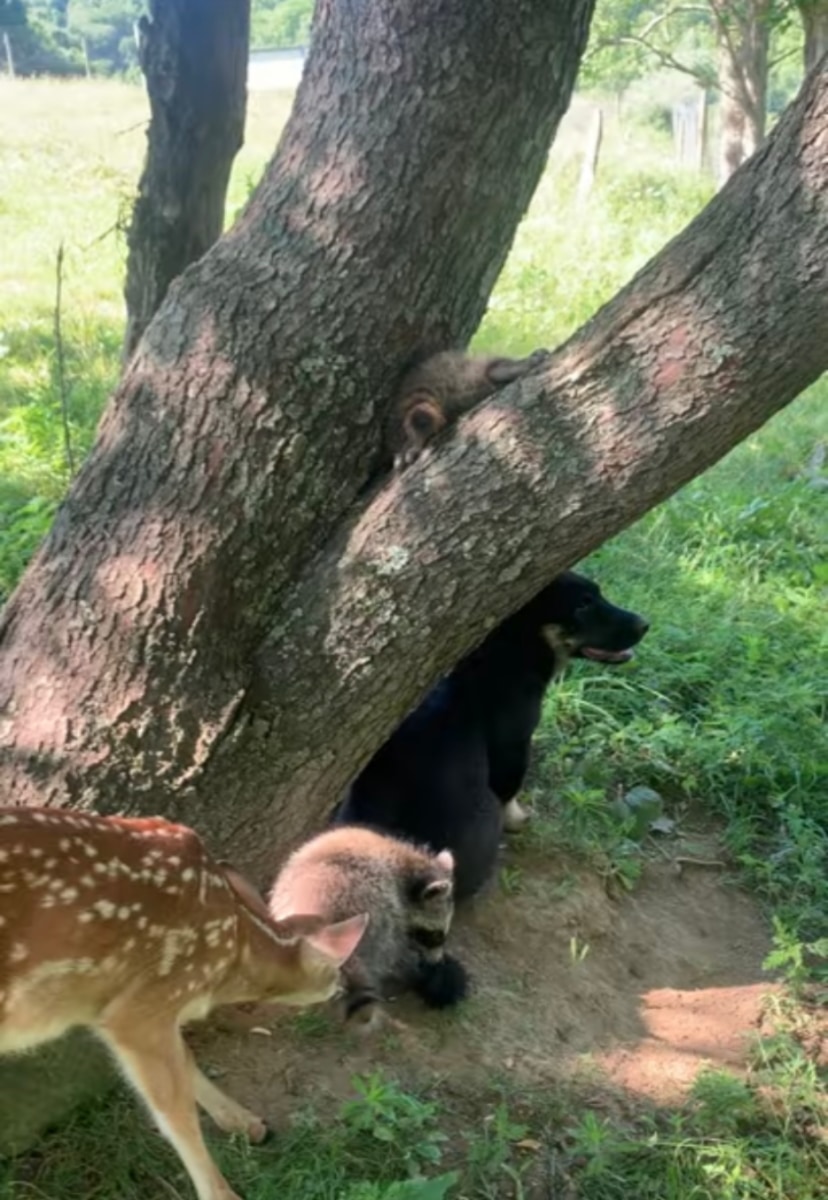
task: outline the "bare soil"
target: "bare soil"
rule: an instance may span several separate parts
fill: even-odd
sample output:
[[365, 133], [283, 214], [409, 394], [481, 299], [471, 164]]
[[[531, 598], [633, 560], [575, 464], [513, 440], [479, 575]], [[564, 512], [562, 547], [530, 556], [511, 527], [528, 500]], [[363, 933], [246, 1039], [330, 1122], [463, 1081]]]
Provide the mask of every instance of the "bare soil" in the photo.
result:
[[388, 1005], [386, 1027], [368, 1036], [344, 1032], [335, 1006], [299, 1014], [270, 1008], [224, 1015], [193, 1031], [192, 1041], [200, 1061], [231, 1094], [278, 1126], [297, 1105], [309, 1102], [325, 1111], [352, 1093], [351, 1076], [380, 1068], [413, 1086], [450, 1086], [452, 1093], [471, 1096], [506, 1079], [520, 1092], [548, 1091], [584, 1079], [609, 1093], [658, 1104], [679, 1103], [703, 1064], [740, 1071], [762, 1019], [763, 999], [773, 987], [761, 964], [770, 947], [768, 930], [754, 900], [732, 883], [716, 836], [708, 831], [672, 840], [668, 849], [653, 853], [634, 892], [619, 894], [595, 873], [560, 857], [541, 856], [511, 843], [505, 855], [508, 866], [519, 868], [519, 886], [509, 895], [501, 887], [458, 912], [451, 947], [471, 971], [474, 995], [455, 1012], [435, 1014], [408, 996]]

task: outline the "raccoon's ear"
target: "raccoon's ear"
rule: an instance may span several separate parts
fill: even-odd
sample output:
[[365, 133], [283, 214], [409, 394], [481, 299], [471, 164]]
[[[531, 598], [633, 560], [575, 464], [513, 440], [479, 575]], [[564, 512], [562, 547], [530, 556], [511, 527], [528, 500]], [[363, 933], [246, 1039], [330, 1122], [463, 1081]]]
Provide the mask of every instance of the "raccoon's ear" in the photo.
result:
[[425, 902], [434, 900], [440, 897], [450, 898], [452, 891], [452, 884], [450, 880], [440, 879], [436, 880], [420, 880], [416, 893], [415, 898], [418, 902]]
[[266, 905], [256, 888], [227, 861], [220, 861], [218, 865], [220, 870], [233, 892], [253, 911], [267, 919], [271, 919]]
[[436, 855], [436, 861], [445, 869], [453, 871], [455, 866], [454, 857], [451, 851], [448, 848], [444, 849]]
[[303, 937], [303, 941], [315, 952], [340, 967], [355, 951], [366, 930], [369, 920], [369, 914], [363, 913], [336, 923], [325, 925], [316, 931]]

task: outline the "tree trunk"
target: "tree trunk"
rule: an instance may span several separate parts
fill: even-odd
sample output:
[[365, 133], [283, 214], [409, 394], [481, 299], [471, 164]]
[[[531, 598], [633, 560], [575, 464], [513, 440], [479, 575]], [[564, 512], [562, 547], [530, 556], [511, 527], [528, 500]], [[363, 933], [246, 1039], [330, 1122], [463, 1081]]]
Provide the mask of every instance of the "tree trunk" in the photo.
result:
[[719, 52], [720, 128], [720, 183], [726, 182], [738, 167], [756, 151], [764, 139], [766, 122], [769, 38], [770, 28], [768, 0], [750, 0], [737, 4], [730, 0], [711, 0]]
[[233, 160], [243, 141], [251, 0], [150, 0], [150, 17], [141, 17], [139, 57], [147, 83], [151, 112], [147, 155], [128, 236], [129, 248], [125, 292], [128, 315], [123, 358], [128, 359], [165, 296], [172, 280], [207, 251], [222, 233], [227, 188]]
[[[355, 504], [356, 492], [370, 473], [381, 396], [414, 343], [411, 325], [466, 334], [479, 314], [484, 266], [473, 248], [487, 234], [492, 254], [506, 243], [501, 204], [509, 202], [509, 230], [522, 203], [506, 184], [498, 147], [525, 148], [515, 136], [478, 140], [468, 160], [434, 175], [436, 141], [475, 107], [453, 87], [405, 137], [417, 160], [395, 158], [381, 137], [343, 142], [345, 158], [324, 155], [305, 117], [320, 71], [338, 72], [329, 46], [315, 54], [278, 162], [239, 226], [176, 286], [150, 330], [103, 424], [101, 437], [43, 548], [8, 605], [0, 650], [0, 677], [6, 690], [5, 794], [19, 801], [88, 804], [103, 810], [164, 810], [196, 824], [262, 878], [283, 849], [314, 826], [342, 787], [440, 673], [551, 576], [627, 525], [725, 453], [828, 368], [828, 279], [820, 267], [828, 255], [828, 63], [814, 73], [766, 143], [689, 227], [550, 360], [547, 370], [478, 409], [436, 454]], [[414, 222], [404, 188], [380, 186], [390, 161], [393, 175], [413, 165], [423, 208]], [[540, 80], [529, 70], [511, 72], [514, 104], [536, 103]], [[416, 22], [417, 62], [442, 79], [439, 55], [424, 53], [433, 21]], [[390, 62], [374, 5], [361, 45], [374, 48], [376, 65]], [[296, 237], [281, 243], [275, 280], [263, 227], [284, 230], [287, 211]], [[505, 186], [477, 224], [469, 217], [486, 179]], [[310, 232], [289, 201], [314, 204], [318, 219]], [[482, 101], [473, 116], [495, 122], [506, 106]], [[457, 194], [461, 168], [475, 172], [475, 191]], [[294, 182], [298, 161], [313, 164], [300, 196]], [[384, 94], [372, 111], [404, 120]], [[414, 252], [393, 257], [402, 228]]]
[[828, 0], [796, 0], [804, 29], [804, 64], [806, 72], [811, 70], [828, 51]]
[[309, 60], [278, 153], [235, 228], [175, 281], [145, 333], [102, 420], [96, 445], [77, 477], [49, 535], [7, 605], [0, 626], [1, 776], [7, 801], [91, 805], [105, 812], [171, 809], [173, 794], [191, 795], [239, 719], [255, 676], [255, 654], [274, 624], [284, 619], [289, 586], [333, 535], [377, 466], [382, 414], [391, 386], [415, 348], [466, 342], [476, 326], [543, 168], [554, 131], [569, 101], [591, 14], [591, 0], [526, 0], [514, 11], [493, 0], [420, 0], [414, 17], [408, 0], [378, 0], [361, 5], [319, 0]]

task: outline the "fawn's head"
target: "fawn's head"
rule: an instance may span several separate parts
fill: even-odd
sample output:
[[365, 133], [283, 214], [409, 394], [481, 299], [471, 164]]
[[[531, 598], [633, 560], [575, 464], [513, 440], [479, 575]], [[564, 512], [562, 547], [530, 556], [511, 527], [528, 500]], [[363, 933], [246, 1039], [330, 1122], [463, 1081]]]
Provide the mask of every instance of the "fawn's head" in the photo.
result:
[[185, 1020], [204, 1016], [215, 1004], [240, 1000], [274, 1000], [295, 1005], [325, 1000], [338, 989], [340, 967], [361, 938], [368, 918], [356, 917], [334, 924], [312, 917], [295, 916], [273, 923], [256, 891], [229, 866], [215, 862], [193, 830], [158, 819], [134, 820], [42, 809], [0, 808], [0, 1046], [31, 1044], [73, 1023], [94, 1025], [112, 1002], [127, 992], [151, 1009], [175, 1011]]
[[299, 1006], [327, 1000], [336, 994], [340, 986], [340, 967], [354, 952], [366, 929], [369, 918], [364, 913], [333, 923], [320, 915], [292, 915], [274, 920], [261, 896], [246, 879], [227, 863], [222, 862], [219, 867], [233, 892], [242, 903], [245, 911], [240, 948], [239, 970], [261, 1001], [277, 1000], [284, 1004]]

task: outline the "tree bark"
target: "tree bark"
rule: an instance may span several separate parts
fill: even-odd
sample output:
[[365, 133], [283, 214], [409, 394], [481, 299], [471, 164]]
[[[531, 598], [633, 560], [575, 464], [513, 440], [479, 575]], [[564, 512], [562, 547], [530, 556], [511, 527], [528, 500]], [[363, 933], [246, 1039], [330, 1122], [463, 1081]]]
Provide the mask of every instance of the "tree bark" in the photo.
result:
[[104, 812], [170, 810], [173, 795], [190, 795], [234, 726], [254, 679], [256, 651], [283, 611], [289, 585], [334, 533], [376, 467], [383, 413], [392, 384], [415, 349], [465, 343], [476, 326], [545, 163], [554, 131], [568, 104], [591, 16], [591, 0], [526, 0], [514, 11], [493, 0], [421, 0], [414, 15], [408, 0], [378, 0], [361, 5], [319, 0], [309, 60], [278, 153], [236, 227], [176, 280], [143, 337], [102, 420], [98, 438], [39, 552], [6, 607], [0, 626], [1, 777], [7, 801], [94, 806]]
[[797, 6], [799, 10], [804, 32], [804, 43], [803, 50], [805, 71], [809, 72], [828, 51], [828, 0], [797, 0]]
[[[8, 689], [3, 784], [17, 801], [92, 804], [103, 811], [162, 809], [196, 824], [262, 879], [286, 845], [309, 832], [342, 787], [440, 673], [554, 574], [624, 527], [725, 453], [828, 368], [828, 281], [821, 267], [828, 255], [828, 62], [811, 76], [768, 140], [699, 217], [551, 360], [547, 369], [478, 409], [439, 451], [355, 505], [356, 487], [370, 472], [374, 402], [409, 348], [406, 297], [423, 304], [423, 325], [450, 318], [469, 268], [450, 292], [428, 245], [419, 247], [430, 266], [415, 294], [390, 268], [373, 293], [363, 252], [346, 258], [357, 278], [338, 270], [339, 240], [326, 239], [345, 217], [323, 209], [320, 295], [335, 297], [317, 328], [328, 332], [327, 346], [310, 345], [300, 367], [279, 365], [267, 405], [255, 334], [274, 356], [309, 312], [304, 294], [278, 313], [265, 306], [273, 276], [253, 275], [246, 248], [271, 200], [260, 192], [238, 229], [181, 282], [152, 326], [50, 539], [9, 604], [0, 652], [0, 676]], [[204, 284], [184, 292], [193, 275], [235, 267], [254, 290], [249, 309], [238, 294], [231, 305], [243, 345], [210, 309]], [[348, 156], [346, 181], [318, 157], [316, 175], [345, 206], [350, 246], [362, 247], [364, 208], [353, 212], [347, 180], [365, 176], [364, 160]], [[401, 215], [372, 210], [374, 248], [387, 255]], [[233, 426], [201, 403], [221, 386]], [[295, 123], [287, 138], [289, 178], [296, 160]], [[318, 242], [302, 227], [302, 250], [316, 255]], [[437, 193], [427, 172], [421, 176], [425, 204]], [[360, 352], [376, 334], [383, 348], [371, 358]], [[266, 186], [273, 189], [285, 177], [277, 164]]]
[[208, 250], [222, 233], [226, 195], [233, 160], [243, 141], [246, 107], [246, 84], [249, 46], [250, 0], [150, 0], [150, 17], [141, 17], [139, 58], [147, 83], [151, 113], [147, 154], [128, 236], [128, 257], [125, 293], [128, 314], [123, 357], [128, 360], [173, 280]]
[[720, 134], [720, 183], [724, 183], [761, 145], [765, 135], [767, 103], [768, 57], [770, 29], [768, 0], [750, 0], [737, 4], [730, 0], [711, 0], [719, 54]]

